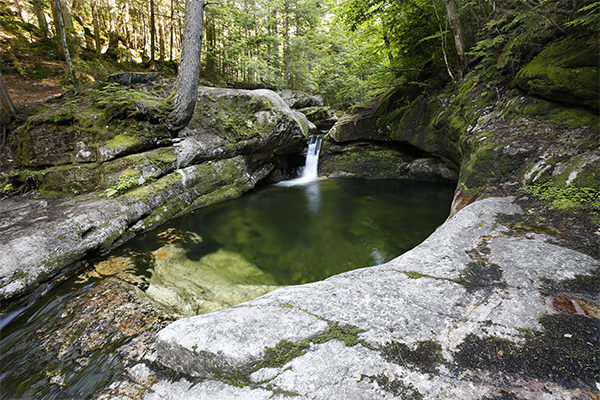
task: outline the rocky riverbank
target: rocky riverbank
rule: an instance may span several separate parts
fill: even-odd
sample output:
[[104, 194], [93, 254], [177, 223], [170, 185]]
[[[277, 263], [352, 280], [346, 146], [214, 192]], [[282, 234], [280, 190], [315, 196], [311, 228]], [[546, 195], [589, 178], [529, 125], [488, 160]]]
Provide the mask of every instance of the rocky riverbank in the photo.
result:
[[[598, 199], [600, 162], [598, 107], [579, 86], [592, 87], [588, 72], [599, 67], [584, 57], [576, 57], [578, 44], [564, 62], [542, 55], [512, 81], [492, 83], [468, 76], [459, 87], [406, 99], [400, 91], [391, 92], [372, 107], [340, 119], [328, 135], [322, 173], [338, 177], [376, 175], [390, 165], [399, 165], [404, 174], [459, 180], [450, 219], [421, 245], [389, 263], [334, 276], [322, 282], [279, 289], [228, 310], [187, 318], [159, 307], [124, 281], [112, 278], [88, 296], [90, 305], [104, 304], [108, 284], [128, 288], [120, 306], [111, 300], [106, 326], [121, 325], [124, 337], [135, 338], [120, 348], [120, 371], [95, 394], [99, 398], [304, 398], [308, 399], [479, 398], [575, 399], [599, 397], [600, 224]], [[286, 105], [273, 109], [278, 100], [268, 93], [258, 101], [250, 93], [241, 107], [232, 92], [208, 88], [198, 95], [210, 106], [224, 92], [227, 107], [200, 108], [198, 119], [180, 139], [161, 137], [152, 109], [134, 102], [141, 127], [157, 134], [156, 138], [126, 141], [94, 137], [94, 129], [68, 129], [68, 135], [88, 132], [98, 142], [83, 149], [76, 137], [69, 154], [75, 165], [49, 167], [46, 176], [76, 174], [85, 169], [91, 193], [66, 200], [3, 201], [1, 264], [3, 300], [28, 292], [86, 255], [105, 249], [193, 207], [239, 195], [261, 179], [277, 179], [284, 165], [282, 157], [304, 144], [303, 123]], [[29, 123], [16, 145], [23, 163], [35, 164], [41, 155], [32, 140], [65, 118], [50, 123], [61, 111], [57, 110]], [[85, 337], [86, 320], [75, 318], [59, 341], [68, 342], [66, 332]], [[48, 178], [39, 185], [44, 191], [80, 189]], [[569, 72], [574, 88], [552, 79], [561, 74], [539, 73], [544, 68]], [[99, 114], [102, 123], [117, 124], [135, 114]], [[414, 146], [407, 156], [396, 154], [400, 141]], [[72, 117], [67, 127], [86, 125], [83, 118]], [[49, 385], [61, 385], [61, 376], [48, 376]], [[141, 158], [136, 152], [148, 143], [154, 143]], [[272, 135], [256, 127], [263, 123], [273, 127]], [[167, 151], [168, 157], [156, 161], [155, 153]], [[539, 78], [547, 90], [536, 90]], [[429, 168], [417, 168], [427, 158]], [[217, 121], [209, 127], [200, 121]]]

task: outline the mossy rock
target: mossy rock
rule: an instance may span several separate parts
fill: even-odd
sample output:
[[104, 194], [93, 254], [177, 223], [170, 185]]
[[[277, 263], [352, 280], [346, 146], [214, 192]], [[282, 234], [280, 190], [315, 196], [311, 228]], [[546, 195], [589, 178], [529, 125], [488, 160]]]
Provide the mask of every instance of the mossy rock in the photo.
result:
[[463, 144], [463, 147], [470, 148], [469, 155], [463, 159], [460, 171], [459, 183], [459, 187], [471, 194], [478, 194], [490, 186], [496, 185], [502, 182], [512, 181], [520, 173], [529, 157], [534, 153], [534, 149], [518, 146], [513, 143], [498, 140], [497, 135], [492, 132], [484, 133], [474, 138], [465, 139], [469, 144]]
[[51, 166], [65, 165], [72, 162], [103, 162], [122, 155], [157, 147], [162, 139], [169, 139], [170, 135], [160, 124], [160, 99], [143, 92], [108, 85], [104, 87], [88, 90], [85, 96], [64, 98], [48, 106], [37, 108], [35, 114], [30, 116], [25, 123], [14, 132], [11, 138], [11, 145], [14, 156], [19, 165], [26, 167], [41, 168]]
[[69, 164], [45, 169], [41, 172], [35, 173], [38, 178], [40, 192], [47, 197], [53, 197], [72, 196], [95, 191], [102, 179], [102, 172], [98, 164]]
[[374, 110], [369, 110], [354, 114], [349, 113], [342, 116], [329, 132], [327, 137], [331, 140], [340, 143], [361, 140], [368, 140], [389, 141], [391, 139], [386, 130], [379, 125]]
[[502, 113], [507, 121], [514, 123], [520, 118], [524, 118], [550, 122], [560, 126], [573, 128], [590, 127], [597, 132], [600, 131], [600, 118], [597, 113], [592, 111], [588, 108], [582, 106], [576, 107], [563, 105], [559, 103], [540, 98], [525, 96], [519, 90], [515, 89], [509, 93], [502, 109]]
[[514, 81], [515, 85], [524, 90], [530, 95], [542, 97], [556, 102], [589, 107], [596, 111], [600, 110], [600, 40], [596, 37], [578, 37], [566, 39], [548, 48], [541, 53], [518, 73]]
[[251, 91], [221, 89], [204, 87], [199, 89], [198, 103], [193, 116], [187, 129], [193, 131], [216, 135], [226, 139], [232, 143], [255, 138], [264, 138], [272, 133], [279, 118], [271, 102], [265, 97]]
[[320, 174], [335, 177], [347, 177], [373, 179], [407, 179], [410, 172], [408, 168], [409, 163], [416, 159], [418, 155], [412, 154], [414, 150], [404, 152], [387, 145], [365, 142], [358, 142], [347, 145], [341, 145], [330, 142], [325, 142], [322, 151]]

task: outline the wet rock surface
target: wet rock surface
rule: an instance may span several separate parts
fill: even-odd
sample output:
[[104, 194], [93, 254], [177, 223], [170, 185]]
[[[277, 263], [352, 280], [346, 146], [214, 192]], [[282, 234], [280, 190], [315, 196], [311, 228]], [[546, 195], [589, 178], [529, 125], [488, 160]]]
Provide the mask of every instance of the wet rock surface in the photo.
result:
[[[384, 265], [357, 270], [332, 277], [322, 282], [280, 289], [226, 311], [178, 321], [157, 335], [157, 361], [188, 375], [208, 378], [195, 384], [187, 378], [176, 380], [161, 379], [152, 386], [145, 398], [173, 398], [167, 393], [177, 393], [178, 398], [196, 398], [201, 393], [209, 398], [266, 398], [279, 392], [311, 399], [423, 398], [475, 399], [519, 393], [520, 398], [552, 399], [556, 398], [579, 399], [597, 392], [600, 327], [595, 316], [600, 297], [597, 282], [600, 262], [584, 254], [549, 243], [544, 235], [521, 236], [497, 220], [502, 215], [522, 216], [524, 212], [510, 197], [480, 200], [463, 209], [417, 248]], [[573, 312], [558, 311], [546, 295], [551, 282], [558, 288], [575, 279], [585, 280], [575, 291], [561, 294], [578, 303]], [[300, 325], [289, 313], [328, 322], [327, 331], [302, 330], [300, 336], [289, 335]], [[236, 340], [255, 336], [261, 340], [259, 346], [255, 340]], [[270, 362], [273, 356], [282, 360], [279, 364]], [[255, 318], [257, 323], [244, 323]]]

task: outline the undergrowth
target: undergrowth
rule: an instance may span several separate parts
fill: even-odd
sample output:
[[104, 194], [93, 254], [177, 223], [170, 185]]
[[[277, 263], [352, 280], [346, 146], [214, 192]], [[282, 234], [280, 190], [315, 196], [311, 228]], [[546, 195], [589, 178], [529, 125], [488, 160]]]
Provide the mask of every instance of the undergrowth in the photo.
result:
[[596, 213], [600, 211], [600, 192], [592, 188], [586, 187], [578, 187], [571, 184], [563, 186], [557, 186], [550, 182], [529, 186], [524, 190], [545, 200], [552, 201], [553, 206], [561, 209], [572, 208], [580, 205], [587, 204], [591, 205]]

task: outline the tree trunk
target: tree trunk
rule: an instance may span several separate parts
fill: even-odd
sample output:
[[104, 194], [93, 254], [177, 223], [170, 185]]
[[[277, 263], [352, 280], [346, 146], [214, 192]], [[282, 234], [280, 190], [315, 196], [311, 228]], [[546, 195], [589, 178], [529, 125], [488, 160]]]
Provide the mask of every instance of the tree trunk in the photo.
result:
[[59, 29], [61, 35], [64, 53], [67, 64], [71, 77], [74, 87], [75, 94], [78, 94], [80, 91], [79, 87], [74, 71], [71, 60], [67, 43], [67, 39], [65, 27], [63, 18], [63, 14], [61, 8], [60, 0], [54, 0], [57, 8], [58, 23]]
[[97, 0], [92, 0], [92, 13], [93, 21], [94, 37], [96, 53], [97, 57], [101, 55], [101, 50], [100, 31], [99, 16]]
[[26, 11], [21, 1], [22, 0], [15, 0], [15, 3], [17, 8], [18, 14], [20, 18], [23, 23], [27, 23], [28, 21], [28, 16]]
[[16, 116], [16, 108], [7, 90], [2, 77], [2, 75], [0, 72], [0, 101], [3, 109], [8, 115], [10, 121]]
[[164, 34], [165, 36], [164, 24], [164, 20], [161, 19], [159, 23], [159, 60], [160, 62], [164, 62], [165, 58], [165, 41]]
[[216, 66], [217, 62], [216, 55], [216, 31], [215, 22], [213, 17], [211, 13], [207, 10], [205, 13], [206, 19], [205, 25], [206, 37], [206, 54], [205, 73], [207, 77], [212, 78], [216, 77]]
[[155, 11], [154, 0], [150, 0], [150, 68], [153, 70], [155, 66], [155, 43], [156, 39], [155, 16]]
[[108, 56], [114, 59], [117, 59], [117, 54], [119, 38], [119, 34], [117, 25], [116, 20], [117, 13], [116, 6], [114, 0], [109, 0], [108, 3], [109, 34], [109, 40], [108, 47], [105, 53]]
[[175, 133], [186, 127], [193, 114], [197, 99], [198, 84], [201, 61], [202, 30], [203, 22], [204, 0], [186, 0], [184, 20], [184, 31], [175, 97], [175, 106], [171, 116], [171, 120], [169, 126], [170, 133]]
[[170, 56], [169, 58], [171, 63], [173, 60], [173, 56], [174, 36], [174, 0], [171, 0], [171, 5], [170, 3], [171, 8], [170, 19]]
[[284, 47], [283, 51], [284, 61], [284, 66], [285, 88], [290, 90], [290, 51], [289, 47], [290, 35], [290, 26], [289, 5], [288, 1], [285, 1], [284, 15], [284, 33], [283, 31], [284, 39]]
[[41, 2], [41, 0], [33, 0], [32, 2], [34, 7], [34, 11], [36, 15], [36, 17], [38, 21], [40, 30], [44, 37], [49, 37], [50, 35], [48, 26], [43, 9]]
[[464, 36], [462, 26], [459, 17], [457, 4], [456, 4], [455, 0], [446, 0], [446, 6], [447, 14], [450, 25], [454, 34], [455, 42], [456, 49], [458, 54], [461, 66], [461, 77], [467, 67], [467, 60], [466, 53]]

